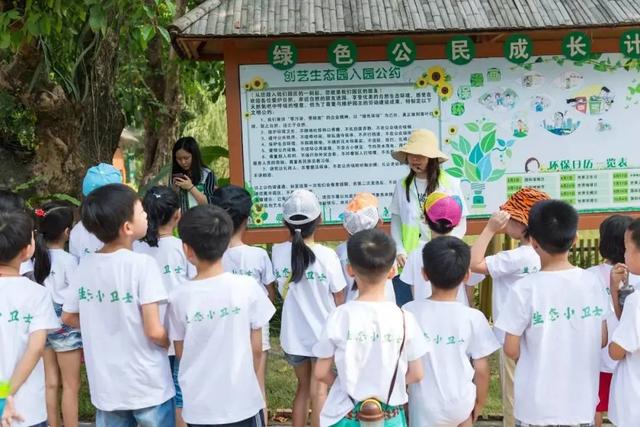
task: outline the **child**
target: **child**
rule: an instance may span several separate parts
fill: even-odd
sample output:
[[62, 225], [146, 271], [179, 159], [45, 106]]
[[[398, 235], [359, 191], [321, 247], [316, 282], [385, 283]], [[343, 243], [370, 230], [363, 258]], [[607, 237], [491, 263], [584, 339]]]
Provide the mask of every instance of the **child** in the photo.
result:
[[181, 360], [179, 379], [184, 397], [183, 419], [190, 425], [219, 425], [243, 427], [261, 427], [260, 414], [265, 404], [256, 375], [262, 351], [262, 329], [276, 311], [257, 282], [251, 278], [224, 272], [222, 264], [222, 255], [227, 248], [233, 229], [233, 225], [228, 215], [220, 208], [208, 205], [194, 207], [186, 212], [178, 225], [179, 233], [183, 240], [187, 258], [196, 266], [197, 276], [192, 280], [174, 289], [170, 295], [169, 318], [171, 337], [175, 345], [177, 355]]
[[168, 337], [160, 318], [158, 305], [168, 298], [156, 263], [149, 255], [131, 252], [133, 242], [145, 236], [147, 229], [146, 215], [137, 194], [130, 188], [122, 184], [110, 184], [92, 191], [83, 202], [81, 210], [83, 224], [88, 232], [93, 234], [105, 245], [96, 253], [87, 254], [79, 264], [65, 299], [62, 320], [66, 325], [81, 326], [85, 358], [92, 403], [97, 408], [96, 427], [150, 423], [157, 427], [171, 427], [175, 426], [174, 397], [175, 393], [167, 355]]
[[[457, 196], [453, 197], [441, 192], [436, 192], [429, 195], [424, 205], [425, 221], [430, 230], [432, 238], [450, 235], [461, 220], [463, 210], [461, 201]], [[401, 281], [411, 286], [414, 300], [420, 301], [429, 298], [432, 292], [430, 283], [425, 280], [422, 272], [423, 266], [422, 251], [425, 245], [423, 241], [410, 255], [400, 276]], [[475, 274], [465, 280], [465, 286], [458, 287], [458, 301], [468, 306], [473, 303], [473, 287], [484, 279], [483, 275]]]
[[[395, 275], [395, 242], [380, 230], [372, 229], [356, 233], [348, 240], [349, 273], [354, 276], [359, 286], [359, 294], [357, 299], [339, 307], [329, 316], [320, 338], [313, 348], [318, 359], [315, 369], [315, 375], [318, 380], [332, 386], [321, 416], [321, 426], [357, 426], [359, 417], [366, 414], [367, 406], [384, 413], [385, 425], [406, 426], [403, 406], [407, 401], [406, 385], [420, 381], [424, 375], [420, 358], [430, 349], [413, 315], [400, 309], [392, 302], [385, 300], [385, 283]], [[337, 378], [332, 368], [334, 361], [337, 369]]]
[[[372, 193], [357, 193], [347, 206], [344, 213], [343, 222], [343, 226], [350, 236], [360, 231], [376, 228], [380, 222], [378, 207], [378, 200]], [[346, 301], [350, 301], [358, 298], [358, 290], [357, 285], [353, 277], [349, 275], [348, 271], [347, 240], [336, 247], [336, 253], [340, 260], [347, 285], [346, 290]], [[388, 301], [395, 301], [396, 299], [392, 281], [390, 279], [385, 286], [385, 294]]]
[[[88, 169], [83, 181], [82, 191], [85, 198], [94, 190], [108, 184], [121, 183], [122, 179], [121, 172], [110, 164], [101, 163]], [[79, 260], [88, 254], [96, 252], [101, 249], [104, 243], [86, 229], [81, 220], [71, 230], [69, 241], [69, 252]]]
[[463, 237], [466, 231], [466, 218], [467, 212], [459, 180], [442, 171], [440, 165], [449, 159], [438, 147], [438, 140], [435, 134], [429, 130], [417, 129], [411, 134], [406, 145], [392, 153], [392, 157], [400, 163], [409, 165], [410, 170], [408, 176], [398, 181], [395, 189], [390, 207], [391, 215], [391, 233], [396, 243], [398, 264], [402, 269], [408, 255], [420, 245], [430, 239], [430, 232], [424, 220], [424, 212], [423, 207], [428, 195], [434, 192], [441, 192], [454, 196], [458, 196], [463, 206], [462, 217], [452, 234], [458, 237]]
[[[78, 397], [80, 386], [81, 351], [82, 345], [80, 331], [63, 324], [62, 327], [48, 335], [44, 358], [48, 422], [50, 427], [60, 427], [59, 419], [58, 394], [61, 382], [62, 386], [62, 416], [65, 427], [78, 426]], [[70, 207], [57, 202], [50, 202], [35, 211], [36, 217], [37, 237], [48, 250], [50, 262], [50, 273], [44, 281], [44, 285], [48, 288], [52, 296], [54, 309], [57, 316], [61, 316], [64, 297], [72, 276], [77, 268], [77, 259], [64, 250], [74, 219], [74, 212]], [[35, 265], [36, 271], [40, 266], [38, 260]]]
[[423, 247], [424, 276], [431, 283], [432, 293], [429, 299], [410, 302], [403, 308], [415, 316], [428, 342], [433, 345], [433, 349], [423, 357], [425, 375], [424, 380], [409, 387], [409, 408], [411, 424], [416, 426], [471, 427], [481, 413], [488, 396], [490, 370], [488, 357], [500, 347], [484, 315], [479, 311], [466, 306], [457, 300], [458, 288], [464, 285], [469, 273], [470, 250], [466, 243], [455, 237], [444, 236], [433, 239]]
[[[11, 190], [3, 189], [0, 192], [0, 212], [21, 211], [26, 212], [25, 202], [21, 196]], [[20, 275], [25, 275], [33, 271], [33, 261], [29, 258], [20, 265]], [[30, 279], [34, 280], [32, 273]]]
[[[600, 224], [600, 234], [599, 251], [604, 260], [602, 264], [589, 268], [599, 279], [601, 285], [607, 294], [611, 296], [610, 285], [610, 276], [613, 265], [624, 263], [625, 245], [624, 238], [626, 230], [633, 220], [630, 216], [612, 215]], [[601, 427], [603, 420], [603, 413], [607, 413], [612, 376], [618, 364], [609, 355], [607, 346], [601, 350], [599, 393], [599, 402], [596, 408], [596, 427]], [[611, 303], [610, 307], [611, 311], [607, 319], [608, 342], [610, 343], [612, 335], [619, 324]], [[639, 278], [629, 278], [637, 283]]]
[[530, 425], [592, 425], [597, 404], [600, 355], [600, 349], [607, 343], [606, 320], [610, 306], [595, 274], [573, 266], [568, 260], [570, 247], [575, 243], [579, 215], [572, 206], [560, 200], [544, 200], [532, 206], [529, 216], [528, 229], [532, 246], [540, 257], [541, 269], [538, 273], [525, 276], [513, 285], [496, 323], [496, 327], [506, 333], [504, 348], [505, 355], [518, 362], [515, 373], [515, 427]]
[[[242, 239], [246, 229], [252, 206], [251, 195], [244, 189], [237, 186], [230, 185], [214, 190], [212, 197], [212, 203], [226, 211], [230, 216], [233, 223], [233, 233], [229, 245], [222, 258], [224, 271], [252, 277], [260, 284], [272, 303], [275, 303], [275, 278], [271, 261], [266, 251], [262, 248], [245, 245]], [[271, 347], [270, 345], [269, 324], [262, 327], [262, 350], [258, 372], [258, 378], [266, 402], [266, 392], [265, 385], [267, 358], [267, 354]]]
[[313, 367], [315, 363], [313, 348], [329, 315], [336, 307], [344, 302], [343, 290], [346, 286], [339, 259], [333, 250], [315, 243], [314, 236], [316, 228], [321, 219], [321, 208], [314, 194], [307, 190], [295, 190], [284, 204], [283, 213], [285, 226], [289, 229], [291, 241], [274, 245], [272, 252], [274, 268], [279, 290], [284, 300], [281, 324], [281, 344], [288, 362], [293, 366], [297, 379], [296, 396], [293, 405], [293, 427], [304, 427], [307, 422], [309, 400], [311, 400], [312, 417], [311, 422], [312, 427], [318, 427], [320, 412], [323, 406], [327, 391], [326, 386], [317, 382], [313, 376]]
[[60, 325], [52, 306], [50, 293], [47, 289], [19, 275], [20, 264], [31, 257], [34, 251], [33, 222], [26, 213], [18, 211], [0, 212], [0, 311], [2, 315], [0, 323], [0, 382], [9, 382], [11, 396], [2, 415], [2, 425], [46, 427], [45, 381], [43, 365], [41, 359], [45, 346], [48, 330], [57, 329]]
[[[639, 394], [640, 370], [640, 292], [634, 292], [626, 298], [619, 324], [613, 333], [609, 347], [609, 354], [613, 360], [619, 361], [614, 373], [612, 381], [608, 415], [612, 423], [619, 427], [634, 427], [638, 425], [640, 418], [640, 408], [637, 404], [637, 398]], [[613, 268], [611, 274], [611, 292], [614, 305], [619, 311], [618, 292], [618, 285], [625, 280], [628, 273], [640, 274], [640, 220], [636, 219], [628, 227], [624, 235], [625, 251], [625, 263], [616, 264]]]
[[[471, 272], [490, 275], [492, 279], [492, 316], [495, 322], [503, 308], [509, 291], [517, 281], [528, 274], [540, 271], [540, 258], [531, 245], [527, 228], [529, 213], [533, 205], [539, 201], [550, 199], [547, 194], [534, 188], [522, 188], [515, 193], [500, 207], [501, 211], [493, 215], [471, 249]], [[512, 427], [515, 422], [513, 415], [513, 384], [515, 372], [515, 362], [506, 356], [501, 349], [500, 354], [500, 375], [502, 391], [503, 415], [503, 426]], [[494, 236], [499, 232], [503, 232], [513, 239], [519, 241], [519, 246], [511, 250], [501, 251], [493, 255], [485, 257], [489, 245]], [[500, 345], [504, 345], [504, 333], [498, 329], [493, 328]]]
[[[184, 253], [181, 240], [172, 235], [181, 217], [180, 202], [177, 194], [171, 188], [164, 186], [155, 186], [148, 190], [143, 200], [143, 207], [147, 215], [148, 227], [143, 241], [134, 244], [134, 251], [147, 254], [154, 258], [163, 280], [164, 287], [167, 294], [196, 274], [195, 267], [188, 262]], [[175, 399], [177, 426], [181, 427], [185, 425], [182, 421], [180, 416], [183, 404], [181, 391], [178, 382], [179, 361], [175, 356], [175, 349], [170, 345], [168, 352], [176, 393]], [[166, 319], [166, 304], [162, 302], [159, 306], [161, 319]]]

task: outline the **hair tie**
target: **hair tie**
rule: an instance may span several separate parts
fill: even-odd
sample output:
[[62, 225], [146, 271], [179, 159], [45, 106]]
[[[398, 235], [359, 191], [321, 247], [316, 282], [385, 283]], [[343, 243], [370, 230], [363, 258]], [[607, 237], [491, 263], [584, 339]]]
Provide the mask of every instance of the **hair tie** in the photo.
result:
[[160, 199], [162, 196], [161, 194], [157, 193], [152, 193], [152, 194], [156, 199]]
[[302, 233], [302, 230], [300, 228], [296, 228], [295, 230], [294, 228], [294, 233]]
[[40, 208], [36, 209], [35, 209], [34, 213], [37, 217], [44, 218], [46, 215], [46, 213], [44, 209]]

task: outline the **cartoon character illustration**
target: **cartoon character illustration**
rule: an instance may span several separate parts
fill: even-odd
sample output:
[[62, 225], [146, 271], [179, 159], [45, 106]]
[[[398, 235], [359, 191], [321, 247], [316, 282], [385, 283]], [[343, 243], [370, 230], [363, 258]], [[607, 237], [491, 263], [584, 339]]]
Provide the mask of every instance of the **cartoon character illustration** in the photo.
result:
[[505, 89], [503, 90], [499, 89], [494, 91], [488, 92], [483, 95], [479, 98], [479, 103], [488, 109], [492, 111], [502, 112], [510, 110], [514, 108], [517, 102], [518, 96], [516, 92], [511, 89]]
[[610, 131], [612, 128], [610, 124], [605, 122], [602, 118], [599, 118], [596, 126], [596, 130], [599, 132], [601, 132]]
[[549, 106], [551, 104], [550, 100], [547, 96], [541, 95], [537, 95], [531, 98], [531, 108], [537, 113], [545, 111]]
[[538, 159], [534, 157], [529, 157], [525, 162], [525, 173], [530, 174], [532, 174], [539, 173], [541, 168], [541, 164], [539, 160]]
[[574, 71], [564, 73], [556, 79], [554, 80], [554, 84], [558, 87], [562, 89], [571, 89], [581, 84], [583, 80], [583, 76], [578, 73]]
[[559, 136], [569, 135], [570, 134], [577, 130], [581, 123], [581, 121], [574, 121], [573, 118], [567, 116], [568, 111], [561, 112], [559, 111], [554, 114], [552, 123], [547, 123], [547, 120], [543, 120], [541, 126], [549, 132]]
[[526, 88], [530, 88], [539, 86], [543, 84], [544, 82], [544, 78], [541, 74], [535, 73], [528, 73], [523, 76], [520, 80], [521, 85]]
[[556, 112], [554, 115], [554, 126], [557, 130], [558, 129], [562, 128], [564, 120], [565, 114], [566, 116], [566, 110], [564, 113], [560, 112]]

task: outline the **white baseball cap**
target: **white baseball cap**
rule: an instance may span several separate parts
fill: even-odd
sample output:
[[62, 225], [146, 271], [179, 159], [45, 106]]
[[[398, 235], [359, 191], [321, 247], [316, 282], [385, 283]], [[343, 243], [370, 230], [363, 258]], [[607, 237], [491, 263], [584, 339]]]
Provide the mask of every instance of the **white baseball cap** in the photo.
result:
[[[303, 189], [300, 189], [293, 191], [283, 206], [283, 215], [286, 222], [293, 225], [301, 225], [309, 223], [317, 219], [321, 213], [321, 209], [317, 198], [311, 191]], [[293, 217], [298, 217], [296, 216], [303, 217], [302, 219], [290, 219]]]

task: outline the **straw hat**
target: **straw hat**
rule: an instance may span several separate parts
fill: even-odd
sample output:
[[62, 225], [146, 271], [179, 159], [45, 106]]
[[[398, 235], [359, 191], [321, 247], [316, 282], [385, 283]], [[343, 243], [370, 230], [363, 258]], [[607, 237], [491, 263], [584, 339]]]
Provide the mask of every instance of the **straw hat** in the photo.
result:
[[529, 214], [530, 210], [537, 202], [550, 199], [550, 196], [544, 192], [534, 188], [525, 187], [520, 189], [509, 198], [499, 209], [510, 214], [511, 218], [526, 225], [528, 224]]
[[446, 162], [448, 158], [438, 147], [438, 140], [435, 134], [428, 130], [422, 129], [418, 129], [413, 131], [409, 138], [407, 143], [401, 148], [391, 154], [393, 158], [403, 164], [408, 164], [407, 155], [410, 154], [424, 156], [431, 159], [438, 159], [440, 163]]

